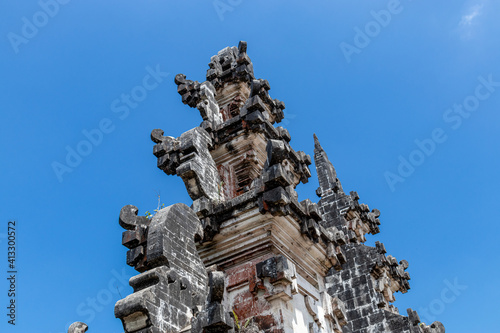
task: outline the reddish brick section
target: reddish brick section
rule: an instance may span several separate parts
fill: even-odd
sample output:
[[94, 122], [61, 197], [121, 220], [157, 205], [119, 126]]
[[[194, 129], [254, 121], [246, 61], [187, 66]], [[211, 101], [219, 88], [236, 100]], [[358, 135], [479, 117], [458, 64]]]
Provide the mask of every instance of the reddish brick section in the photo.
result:
[[261, 330], [267, 333], [280, 333], [284, 332], [283, 328], [279, 328], [276, 324], [275, 319], [272, 315], [263, 315], [261, 316], [257, 316], [256, 315], [255, 320], [257, 324]]
[[255, 275], [250, 279], [249, 284], [249, 290], [253, 295], [257, 295], [259, 290], [264, 290], [267, 294], [267, 290], [263, 283], [263, 281], [256, 276]]
[[253, 260], [242, 265], [234, 267], [230, 269], [226, 270], [227, 282], [227, 288], [229, 289], [233, 287], [244, 283], [251, 280], [252, 276], [256, 276], [255, 266], [256, 264]]
[[261, 262], [270, 258], [274, 256], [270, 252], [269, 254], [263, 255], [257, 258], [253, 259], [238, 266], [233, 267], [225, 270], [227, 281], [226, 288], [231, 289], [234, 287], [247, 282], [254, 283], [254, 284], [258, 283], [262, 284], [261, 280], [257, 278], [256, 273], [256, 265]]
[[[256, 276], [256, 264], [273, 256], [268, 254], [236, 267], [226, 270], [227, 284], [227, 289], [231, 289], [240, 285], [248, 284], [248, 288], [246, 288], [239, 294], [235, 296], [233, 300], [232, 309], [238, 317], [239, 325], [244, 325], [248, 319], [253, 319], [263, 333], [278, 333], [283, 332], [282, 323], [277, 323], [271, 312], [271, 308], [270, 303], [264, 298], [270, 294], [264, 285], [263, 281]], [[265, 291], [259, 297], [259, 290]]]
[[233, 305], [233, 310], [238, 316], [240, 322], [245, 322], [248, 318], [256, 317], [261, 314], [270, 311], [270, 304], [264, 298], [255, 296], [247, 290], [246, 290], [234, 298]]

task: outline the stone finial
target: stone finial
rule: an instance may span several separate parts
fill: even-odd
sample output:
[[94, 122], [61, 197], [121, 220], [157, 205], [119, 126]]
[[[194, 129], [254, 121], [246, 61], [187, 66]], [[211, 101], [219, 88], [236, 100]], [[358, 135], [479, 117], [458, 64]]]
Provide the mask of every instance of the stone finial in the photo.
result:
[[317, 192], [320, 195], [329, 191], [343, 193], [343, 190], [340, 181], [338, 180], [336, 171], [333, 165], [330, 161], [326, 153], [322, 147], [316, 134], [314, 134], [314, 140], [315, 144], [314, 153], [314, 159], [317, 171], [318, 178], [320, 186]]
[[88, 326], [85, 323], [81, 322], [73, 322], [75, 323], [71, 324], [68, 330], [68, 333], [83, 333], [87, 331], [88, 330]]
[[435, 321], [430, 325], [431, 331], [433, 333], [445, 333], [445, 329], [444, 325], [440, 322], [439, 321]]
[[227, 47], [219, 51], [216, 55], [212, 56], [206, 76], [207, 81], [211, 82], [215, 88], [219, 88], [225, 83], [232, 81], [250, 81], [254, 78], [253, 65], [246, 52], [247, 50], [247, 42], [241, 40], [238, 47]]
[[129, 230], [134, 230], [138, 225], [147, 226], [149, 223], [149, 219], [145, 216], [138, 216], [138, 207], [131, 205], [126, 205], [121, 209], [119, 217], [119, 223], [122, 228]]

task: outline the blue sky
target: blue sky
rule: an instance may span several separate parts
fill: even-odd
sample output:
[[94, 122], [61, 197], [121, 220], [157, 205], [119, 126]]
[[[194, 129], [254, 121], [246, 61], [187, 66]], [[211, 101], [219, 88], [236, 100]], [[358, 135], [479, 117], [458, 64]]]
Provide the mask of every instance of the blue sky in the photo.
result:
[[[500, 45], [499, 2], [491, 0], [441, 2], [420, 0], [334, 1], [128, 1], [26, 0], [0, 3], [0, 105], [1, 173], [0, 266], [0, 332], [64, 333], [70, 323], [80, 320], [90, 324], [89, 332], [123, 332], [120, 321], [113, 316], [114, 302], [132, 292], [126, 281], [136, 273], [125, 264], [126, 248], [122, 246], [117, 214], [126, 203], [138, 206], [141, 214], [156, 207], [158, 191], [164, 204], [191, 203], [180, 178], [166, 176], [157, 168], [149, 133], [157, 127], [175, 137], [201, 123], [198, 112], [182, 104], [174, 83], [174, 74], [185, 73], [188, 79], [204, 81], [210, 57], [223, 48], [245, 40], [257, 77], [269, 80], [271, 96], [286, 102], [284, 126], [291, 132], [293, 148], [313, 155], [313, 133], [317, 134], [334, 165], [346, 191], [356, 190], [364, 203], [381, 211], [381, 234], [369, 237], [367, 244], [383, 241], [389, 254], [409, 261], [411, 291], [396, 295], [396, 305], [404, 315], [410, 306], [428, 321], [441, 320], [449, 332], [500, 332], [494, 313], [499, 311], [497, 218], [500, 159], [498, 153], [500, 134]], [[7, 325], [6, 235], [8, 219], [16, 219], [18, 249], [17, 326]], [[309, 184], [297, 186], [300, 197], [317, 201], [314, 166]], [[123, 98], [134, 93], [137, 100], [126, 102]], [[70, 151], [83, 152], [79, 159]]]

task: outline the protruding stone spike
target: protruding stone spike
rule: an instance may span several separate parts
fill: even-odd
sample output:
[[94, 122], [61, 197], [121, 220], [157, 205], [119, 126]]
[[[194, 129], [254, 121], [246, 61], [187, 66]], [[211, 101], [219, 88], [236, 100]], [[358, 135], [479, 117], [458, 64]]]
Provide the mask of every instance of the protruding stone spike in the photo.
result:
[[240, 41], [238, 47], [238, 51], [240, 55], [247, 52], [247, 42], [245, 41]]
[[335, 169], [333, 165], [328, 158], [327, 154], [322, 147], [316, 134], [314, 134], [314, 140], [315, 144], [314, 153], [314, 157], [318, 178], [320, 186], [322, 193], [326, 193], [330, 191], [343, 193], [342, 187], [339, 180], [337, 178], [337, 174]]

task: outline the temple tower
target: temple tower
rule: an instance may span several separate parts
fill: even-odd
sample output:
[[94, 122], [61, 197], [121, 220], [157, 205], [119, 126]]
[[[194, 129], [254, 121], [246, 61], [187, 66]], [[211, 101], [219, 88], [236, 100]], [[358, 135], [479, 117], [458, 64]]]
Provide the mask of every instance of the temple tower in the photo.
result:
[[379, 211], [359, 202], [357, 193], [345, 194], [334, 167], [314, 134], [314, 157], [320, 188], [315, 192], [320, 198], [318, 204], [308, 199], [299, 202], [296, 187], [300, 182], [306, 183], [311, 175], [309, 168], [312, 162], [310, 156], [291, 147], [291, 135], [285, 128], [275, 125], [283, 119], [285, 104], [269, 95], [270, 85], [267, 80], [255, 78], [252, 64], [247, 54], [247, 42], [240, 42], [238, 47], [226, 47], [211, 58], [205, 82], [190, 81], [181, 73], [174, 78], [183, 103], [199, 111], [202, 119], [201, 124], [176, 138], [164, 135], [162, 130], [156, 129], [151, 132], [158, 168], [167, 174], [181, 177], [193, 202], [191, 206], [176, 204], [161, 210], [150, 219], [139, 215], [136, 207], [128, 205], [120, 212], [120, 223], [126, 230], [123, 235], [123, 243], [128, 249], [126, 262], [141, 273], [130, 280], [134, 293], [119, 301], [115, 308], [115, 315], [122, 320], [125, 332], [287, 332], [350, 332], [444, 333], [444, 327], [438, 321], [429, 326], [421, 323], [416, 313], [409, 308], [409, 317], [402, 316], [392, 304], [396, 292], [406, 292], [409, 288], [408, 263], [386, 255], [384, 245], [378, 242], [375, 248], [364, 245], [366, 233], [379, 233]]

